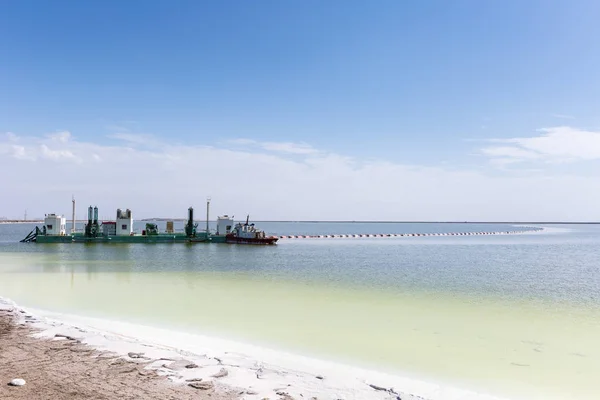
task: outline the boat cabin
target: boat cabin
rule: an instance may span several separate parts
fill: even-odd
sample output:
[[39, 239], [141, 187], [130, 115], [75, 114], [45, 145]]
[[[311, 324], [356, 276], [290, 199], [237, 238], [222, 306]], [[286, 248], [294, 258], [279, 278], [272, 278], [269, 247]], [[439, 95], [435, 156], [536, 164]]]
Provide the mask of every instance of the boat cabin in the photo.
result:
[[44, 222], [44, 227], [46, 235], [66, 235], [66, 218], [60, 215], [57, 215], [53, 213], [51, 214], [46, 214]]

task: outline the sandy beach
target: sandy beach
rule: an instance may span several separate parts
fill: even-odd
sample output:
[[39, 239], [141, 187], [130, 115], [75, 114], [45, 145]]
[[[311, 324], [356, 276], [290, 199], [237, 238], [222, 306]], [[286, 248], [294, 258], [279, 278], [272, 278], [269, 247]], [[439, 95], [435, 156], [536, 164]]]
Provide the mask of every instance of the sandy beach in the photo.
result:
[[[149, 364], [148, 360], [127, 360], [113, 353], [98, 351], [89, 346], [81, 344], [79, 340], [59, 336], [54, 339], [45, 339], [32, 337], [36, 331], [25, 324], [19, 324], [14, 311], [0, 310], [0, 398], [5, 399], [173, 399], [201, 399], [232, 400], [240, 398], [239, 392], [210, 383], [194, 388], [188, 385], [174, 384], [154, 370], [144, 368]], [[26, 382], [25, 386], [15, 387], [7, 384], [14, 378], [23, 378]], [[169, 364], [170, 360], [164, 360], [165, 364]]]

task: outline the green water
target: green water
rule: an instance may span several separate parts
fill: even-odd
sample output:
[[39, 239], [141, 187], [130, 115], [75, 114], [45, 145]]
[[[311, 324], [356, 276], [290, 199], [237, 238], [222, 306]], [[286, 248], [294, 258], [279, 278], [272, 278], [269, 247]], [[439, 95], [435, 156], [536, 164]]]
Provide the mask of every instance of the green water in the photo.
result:
[[[524, 398], [596, 399], [600, 366], [600, 308], [597, 301], [597, 278], [592, 265], [583, 265], [588, 277], [566, 269], [597, 259], [586, 248], [590, 236], [563, 244], [560, 238], [538, 239], [503, 239], [496, 242], [472, 240], [468, 243], [429, 241], [403, 245], [371, 242], [353, 248], [344, 244], [289, 244], [267, 249], [236, 248], [215, 246], [186, 248], [169, 245], [90, 248], [66, 246], [49, 251], [36, 247], [34, 252], [18, 247], [0, 253], [0, 294], [27, 306], [152, 325], [177, 330], [217, 335], [299, 353], [457, 385], [502, 395]], [[499, 268], [513, 258], [537, 260], [536, 267]], [[547, 252], [561, 254], [562, 270], [549, 268], [558, 261]], [[398, 254], [410, 255], [410, 270], [404, 267]], [[573, 261], [574, 254], [588, 251]], [[548, 246], [540, 245], [540, 240], [549, 240]], [[523, 274], [511, 281], [511, 274]], [[437, 263], [445, 268], [432, 268]]]

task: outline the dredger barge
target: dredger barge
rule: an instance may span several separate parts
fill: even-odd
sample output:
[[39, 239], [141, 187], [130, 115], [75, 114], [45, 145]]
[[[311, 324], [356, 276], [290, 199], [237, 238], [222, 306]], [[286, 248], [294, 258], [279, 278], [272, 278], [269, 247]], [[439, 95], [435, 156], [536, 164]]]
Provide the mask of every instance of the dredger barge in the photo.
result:
[[76, 231], [75, 210], [75, 203], [73, 199], [73, 215], [70, 234], [66, 230], [66, 219], [63, 215], [51, 214], [46, 214], [42, 228], [36, 227], [20, 242], [53, 243], [204, 243], [257, 244], [275, 244], [279, 238], [274, 236], [267, 236], [264, 231], [259, 230], [249, 223], [249, 216], [244, 224], [240, 223], [234, 225], [234, 219], [226, 215], [218, 217], [216, 232], [210, 232], [209, 227], [209, 202], [207, 202], [207, 209], [206, 230], [198, 229], [198, 223], [194, 223], [194, 210], [192, 206], [188, 210], [188, 217], [182, 233], [174, 230], [174, 221], [166, 221], [166, 231], [160, 232], [156, 223], [146, 223], [145, 228], [139, 233], [134, 233], [132, 212], [128, 208], [124, 211], [117, 209], [115, 221], [98, 221], [98, 207], [89, 206], [86, 224], [83, 231]]

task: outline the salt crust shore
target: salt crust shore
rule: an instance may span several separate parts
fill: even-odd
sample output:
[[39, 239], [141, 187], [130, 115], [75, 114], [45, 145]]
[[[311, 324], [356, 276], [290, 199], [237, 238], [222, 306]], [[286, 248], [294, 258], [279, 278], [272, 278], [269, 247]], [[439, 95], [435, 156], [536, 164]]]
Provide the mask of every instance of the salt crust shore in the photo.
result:
[[[172, 385], [189, 390], [190, 380], [200, 380], [212, 387], [211, 399], [232, 399], [237, 398], [247, 400], [279, 399], [358, 400], [503, 400], [497, 397], [422, 381], [367, 370], [220, 339], [112, 321], [54, 313], [20, 307], [10, 300], [0, 297], [0, 310], [10, 311], [19, 318], [17, 322], [32, 329], [34, 338], [44, 339], [76, 341], [97, 350], [96, 355], [110, 353], [121, 357], [123, 361], [144, 362], [143, 371], [167, 378], [172, 381]], [[196, 398], [200, 398], [203, 389], [196, 390]], [[69, 375], [63, 378], [68, 383]], [[183, 394], [179, 398], [186, 398]]]
[[[18, 312], [0, 310], [0, 400], [58, 400], [75, 399], [98, 400], [135, 400], [139, 399], [158, 400], [239, 400], [239, 393], [233, 390], [212, 385], [199, 389], [184, 385], [174, 385], [165, 378], [160, 376], [153, 370], [146, 369], [147, 362], [143, 360], [128, 361], [117, 355], [107, 352], [100, 352], [73, 339], [62, 338], [40, 339], [33, 337], [34, 329], [30, 328], [28, 323], [16, 323]], [[25, 385], [16, 387], [6, 384], [14, 380]]]

